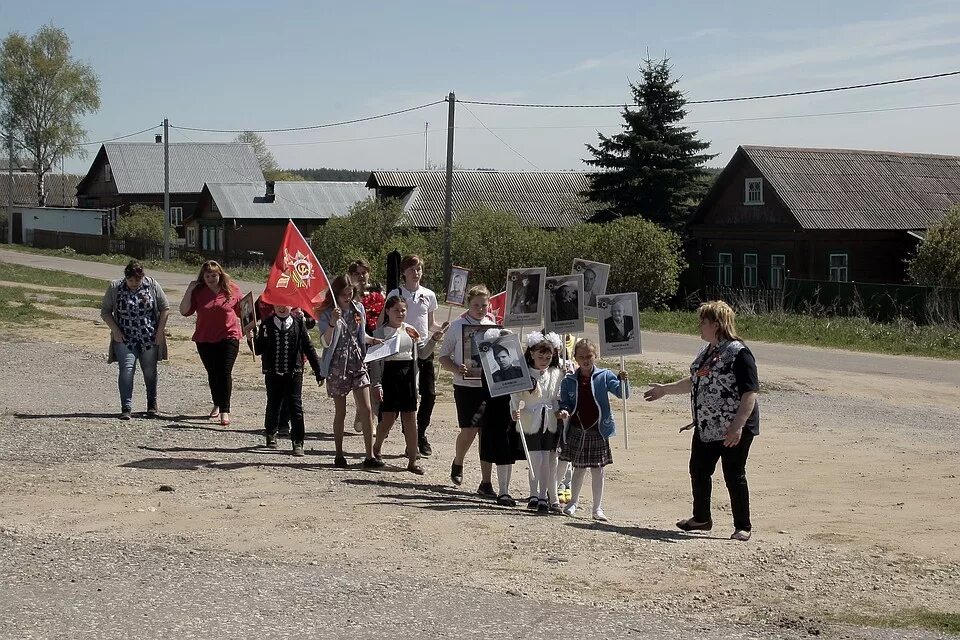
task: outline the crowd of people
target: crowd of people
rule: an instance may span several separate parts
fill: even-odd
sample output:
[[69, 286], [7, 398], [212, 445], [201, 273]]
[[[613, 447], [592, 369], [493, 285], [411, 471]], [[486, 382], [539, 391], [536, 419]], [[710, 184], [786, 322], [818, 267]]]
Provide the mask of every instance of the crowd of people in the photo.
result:
[[[477, 493], [507, 507], [517, 505], [510, 488], [514, 463], [527, 459], [528, 493], [527, 510], [575, 516], [588, 469], [591, 475], [593, 520], [608, 521], [602, 505], [606, 467], [614, 462], [609, 440], [617, 432], [609, 397], [628, 398], [629, 387], [627, 371], [614, 372], [597, 366], [598, 346], [588, 338], [576, 339], [571, 355], [557, 333], [534, 330], [522, 336], [531, 380], [527, 390], [493, 397], [483, 376], [470, 376], [463, 342], [464, 326], [475, 326], [491, 344], [507, 333], [490, 313], [490, 292], [484, 285], [474, 285], [465, 292], [465, 311], [450, 323], [437, 323], [438, 295], [422, 284], [424, 262], [414, 254], [400, 262], [401, 285], [385, 294], [370, 284], [370, 266], [360, 259], [332, 281], [321, 312], [260, 303], [260, 326], [244, 337], [240, 320], [240, 290], [217, 261], [206, 261], [180, 301], [180, 314], [197, 317], [193, 340], [207, 375], [212, 405], [209, 419], [230, 425], [232, 373], [242, 339], [246, 338], [261, 361], [266, 396], [263, 425], [266, 448], [278, 449], [278, 435], [289, 435], [293, 456], [303, 456], [305, 431], [302, 390], [306, 362], [334, 405], [335, 467], [347, 467], [344, 440], [348, 396], [353, 395], [356, 411], [355, 427], [363, 434], [365, 469], [384, 467], [383, 448], [395, 423], [400, 420], [408, 472], [424, 475], [423, 460], [433, 454], [427, 435], [436, 399], [435, 361], [453, 376], [453, 393], [459, 431], [450, 472], [451, 483], [461, 486], [467, 453], [478, 436], [481, 480]], [[669, 394], [689, 394], [693, 421], [683, 429], [693, 429], [689, 470], [693, 496], [693, 516], [676, 522], [683, 531], [706, 531], [714, 526], [710, 511], [712, 476], [720, 460], [732, 504], [735, 540], [748, 541], [752, 530], [745, 468], [751, 441], [759, 434], [758, 379], [754, 356], [736, 334], [734, 311], [725, 302], [706, 302], [697, 309], [703, 346], [690, 366], [690, 375], [668, 385], [653, 384], [643, 395], [650, 402]], [[132, 260], [121, 279], [109, 283], [100, 312], [111, 333], [108, 361], [119, 363], [120, 419], [131, 419], [135, 365], [140, 363], [146, 388], [148, 414], [158, 414], [157, 362], [166, 358], [165, 328], [170, 310], [163, 288]], [[367, 347], [396, 339], [397, 345], [386, 358], [365, 362]], [[325, 346], [321, 357], [309, 334], [315, 325]]]

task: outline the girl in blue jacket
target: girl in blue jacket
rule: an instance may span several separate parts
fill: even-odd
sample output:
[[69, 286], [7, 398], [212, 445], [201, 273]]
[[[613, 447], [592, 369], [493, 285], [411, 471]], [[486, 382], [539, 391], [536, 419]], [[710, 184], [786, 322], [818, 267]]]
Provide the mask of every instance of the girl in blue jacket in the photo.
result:
[[577, 341], [574, 350], [574, 358], [579, 366], [577, 370], [565, 376], [560, 387], [559, 407], [560, 411], [558, 417], [569, 420], [559, 460], [572, 462], [574, 468], [571, 499], [563, 512], [572, 517], [577, 511], [580, 493], [587, 468], [591, 469], [593, 497], [593, 519], [604, 523], [608, 520], [602, 509], [602, 501], [604, 482], [604, 467], [613, 463], [609, 440], [615, 433], [615, 426], [609, 404], [608, 392], [620, 398], [628, 397], [627, 373], [621, 370], [616, 374], [609, 370], [596, 367], [595, 362], [598, 355], [598, 347], [593, 341], [584, 338]]

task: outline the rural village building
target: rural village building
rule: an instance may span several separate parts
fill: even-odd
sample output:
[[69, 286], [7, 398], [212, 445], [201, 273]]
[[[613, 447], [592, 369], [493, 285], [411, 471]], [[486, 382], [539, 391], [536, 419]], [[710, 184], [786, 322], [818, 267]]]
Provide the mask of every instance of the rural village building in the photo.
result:
[[[587, 200], [580, 195], [588, 188], [587, 174], [582, 172], [516, 172], [477, 170], [453, 170], [452, 175], [452, 212], [454, 217], [463, 212], [481, 208], [514, 213], [524, 226], [547, 228], [567, 227], [585, 221], [594, 213]], [[442, 171], [373, 171], [365, 185], [374, 191], [378, 199], [394, 198], [401, 201], [412, 225], [422, 229], [434, 229], [442, 226], [444, 219], [444, 196], [446, 185], [446, 172]]]
[[[119, 142], [102, 144], [85, 177], [77, 185], [76, 191], [79, 208], [117, 209], [118, 213], [124, 213], [133, 205], [139, 204], [164, 208], [164, 151], [162, 143]], [[228, 143], [169, 143], [169, 166], [171, 221], [182, 238], [182, 220], [192, 214], [198, 203], [204, 184], [210, 182], [263, 182], [263, 175], [250, 144]]]
[[272, 260], [280, 245], [288, 220], [293, 220], [303, 235], [308, 239], [314, 230], [331, 218], [346, 216], [350, 208], [371, 195], [363, 182], [263, 181], [253, 182], [208, 183], [203, 186], [195, 212], [184, 223], [187, 249], [195, 249], [207, 256], [247, 254], [261, 254], [268, 261]]
[[782, 288], [785, 278], [873, 283], [903, 283], [907, 280], [905, 260], [914, 253], [928, 228], [942, 220], [949, 209], [960, 202], [960, 157], [874, 151], [753, 146], [741, 146], [716, 180], [714, 186], [698, 208], [689, 226], [695, 243], [688, 257], [699, 286], [717, 286], [739, 288]]

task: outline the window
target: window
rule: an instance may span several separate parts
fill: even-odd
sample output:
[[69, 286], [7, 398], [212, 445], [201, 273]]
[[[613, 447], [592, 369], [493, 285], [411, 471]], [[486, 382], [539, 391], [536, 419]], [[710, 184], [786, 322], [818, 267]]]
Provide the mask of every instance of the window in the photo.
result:
[[732, 286], [732, 254], [728, 253], [718, 253], [718, 268], [717, 283], [722, 286]]
[[224, 246], [224, 231], [223, 227], [217, 227], [216, 232], [217, 235], [216, 240], [216, 251], [222, 251]]
[[762, 188], [763, 182], [762, 178], [747, 178], [745, 181], [745, 193], [744, 204], [749, 205], [763, 205], [763, 197]]
[[743, 256], [744, 261], [743, 268], [743, 286], [746, 288], [756, 288], [758, 283], [758, 258], [756, 253], [745, 253]]
[[782, 289], [784, 285], [785, 273], [785, 255], [773, 254], [775, 255], [771, 255], [770, 276], [770, 283], [769, 285], [771, 289]]
[[189, 227], [186, 231], [186, 242], [187, 246], [192, 248], [196, 246], [196, 236], [194, 227]]
[[829, 280], [837, 282], [849, 282], [848, 263], [848, 254], [844, 253], [831, 253], [829, 256]]
[[109, 163], [105, 163], [103, 170], [103, 178], [104, 182], [112, 182], [112, 173], [111, 168]]
[[170, 207], [170, 219], [171, 225], [176, 226], [180, 226], [183, 221], [183, 207]]

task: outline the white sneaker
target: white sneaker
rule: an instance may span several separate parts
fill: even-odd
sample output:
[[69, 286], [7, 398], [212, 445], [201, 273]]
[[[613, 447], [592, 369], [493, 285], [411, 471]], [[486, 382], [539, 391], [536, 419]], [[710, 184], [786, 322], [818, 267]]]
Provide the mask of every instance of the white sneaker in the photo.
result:
[[563, 514], [571, 517], [575, 516], [576, 511], [578, 505], [574, 502], [570, 502], [563, 510]]
[[593, 515], [593, 520], [601, 522], [608, 522], [608, 518], [604, 514], [603, 510], [598, 508], [598, 509], [594, 510]]

